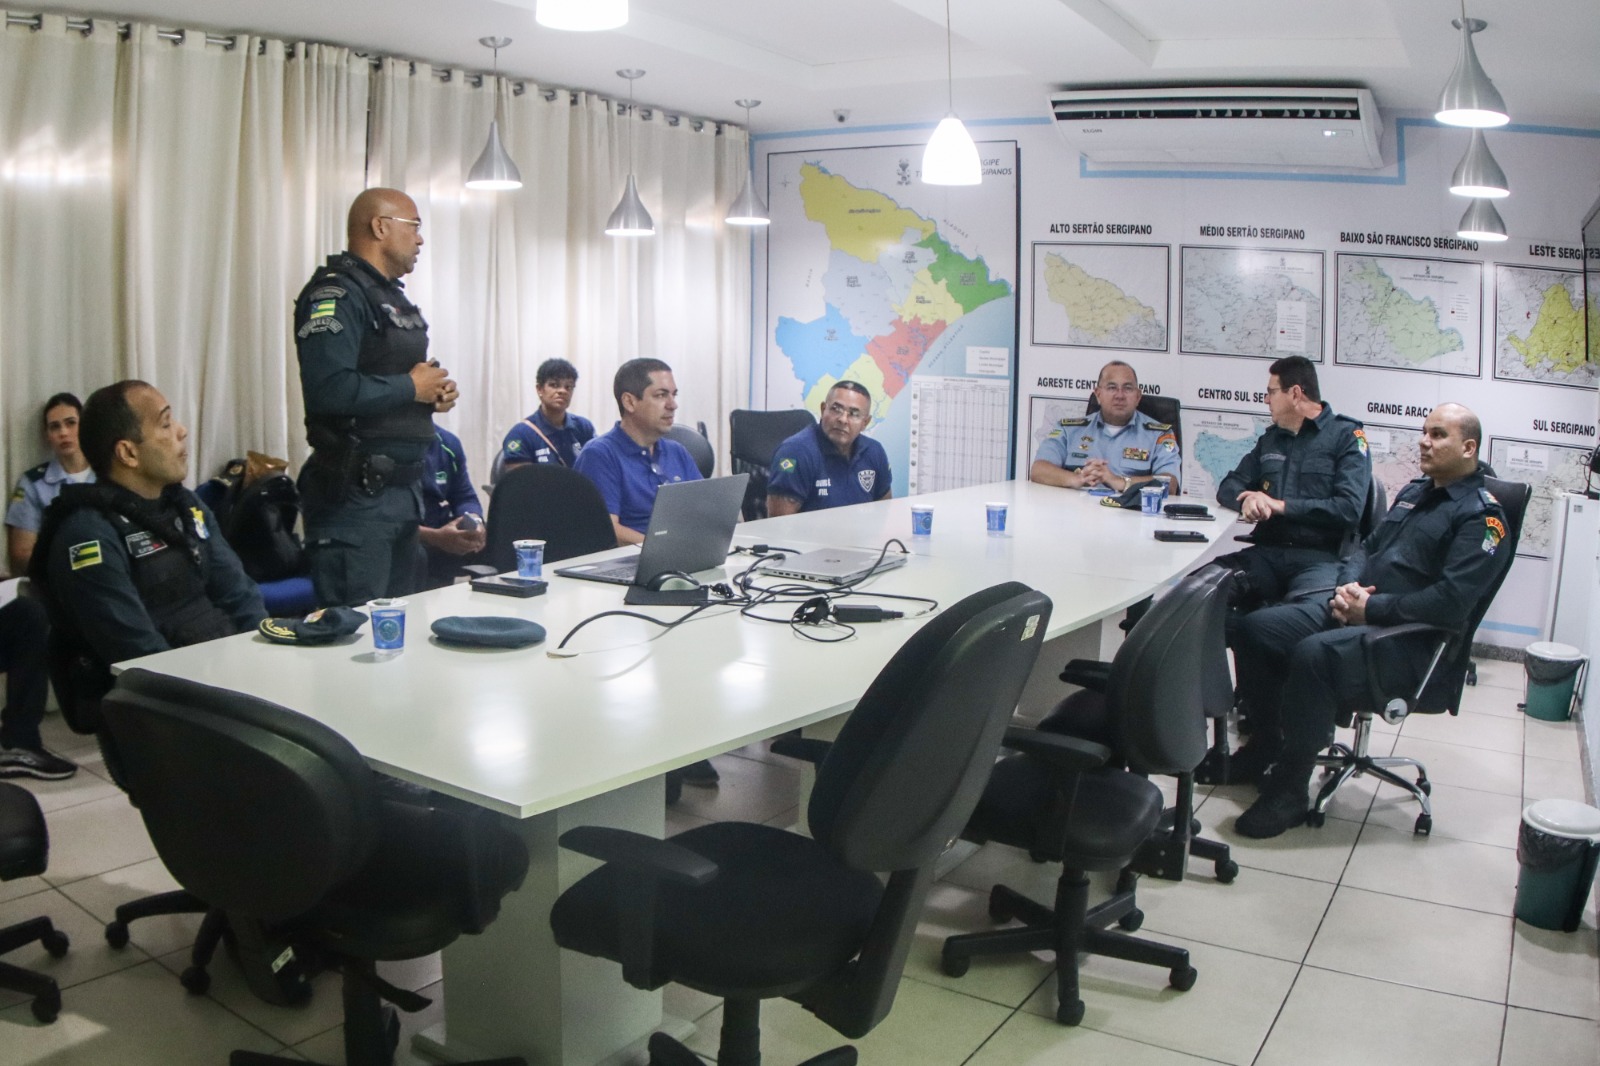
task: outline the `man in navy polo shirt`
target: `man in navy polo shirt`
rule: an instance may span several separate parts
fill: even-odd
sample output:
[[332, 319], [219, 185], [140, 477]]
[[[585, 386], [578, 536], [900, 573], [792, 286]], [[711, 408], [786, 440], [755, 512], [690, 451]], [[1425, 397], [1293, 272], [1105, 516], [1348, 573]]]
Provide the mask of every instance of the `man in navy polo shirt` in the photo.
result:
[[553, 358], [543, 362], [535, 373], [540, 406], [536, 411], [512, 427], [503, 440], [501, 458], [502, 470], [523, 463], [555, 463], [572, 468], [580, 451], [595, 437], [595, 428], [587, 418], [568, 412], [579, 374], [573, 364], [565, 359]]
[[880, 500], [890, 495], [892, 475], [884, 448], [876, 441], [861, 434], [871, 416], [871, 395], [862, 384], [846, 380], [833, 385], [821, 406], [819, 424], [800, 431], [782, 442], [774, 453], [767, 496], [768, 514], [776, 516]]
[[637, 358], [624, 363], [615, 374], [613, 389], [621, 417], [613, 429], [596, 438], [579, 453], [575, 468], [595, 483], [610, 515], [619, 545], [642, 543], [658, 489], [663, 484], [702, 478], [688, 450], [667, 436], [675, 418], [677, 389], [670, 366], [657, 358]]
[[449, 585], [469, 556], [481, 550], [487, 542], [482, 505], [467, 468], [465, 453], [459, 437], [442, 427], [435, 426], [435, 440], [423, 457], [424, 472], [421, 483], [423, 516], [418, 532], [423, 561], [418, 588], [431, 589]]

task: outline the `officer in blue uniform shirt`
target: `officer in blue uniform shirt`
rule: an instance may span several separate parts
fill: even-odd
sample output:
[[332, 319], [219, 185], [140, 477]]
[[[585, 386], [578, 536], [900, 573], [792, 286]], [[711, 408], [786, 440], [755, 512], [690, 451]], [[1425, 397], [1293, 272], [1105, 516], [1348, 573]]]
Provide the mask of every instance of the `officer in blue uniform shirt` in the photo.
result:
[[569, 468], [575, 466], [578, 454], [595, 435], [595, 428], [590, 420], [569, 411], [578, 376], [576, 368], [568, 360], [556, 358], [544, 361], [537, 370], [536, 383], [541, 406], [511, 429], [504, 438], [500, 460], [501, 470], [522, 463], [558, 463]]
[[1352, 710], [1371, 697], [1368, 685], [1369, 655], [1376, 655], [1386, 683], [1413, 692], [1429, 665], [1438, 634], [1429, 632], [1390, 641], [1369, 650], [1365, 642], [1371, 627], [1417, 622], [1451, 629], [1460, 627], [1508, 562], [1500, 545], [1507, 532], [1505, 511], [1485, 486], [1477, 456], [1482, 434], [1480, 420], [1464, 406], [1447, 402], [1432, 410], [1424, 424], [1418, 455], [1423, 476], [1401, 491], [1385, 518], [1341, 566], [1331, 598], [1298, 601], [1251, 612], [1240, 621], [1234, 647], [1239, 681], [1258, 717], [1250, 744], [1271, 736], [1278, 746], [1270, 773], [1263, 777], [1259, 799], [1236, 820], [1237, 832], [1251, 838], [1271, 838], [1305, 821], [1308, 808], [1307, 788], [1318, 753], [1331, 742], [1337, 713]]
[[1084, 418], [1063, 419], [1041, 444], [1030, 469], [1030, 479], [1036, 483], [1082, 489], [1105, 486], [1120, 493], [1132, 484], [1159, 479], [1166, 481], [1170, 494], [1179, 494], [1180, 454], [1173, 426], [1141, 417], [1137, 410], [1142, 393], [1132, 366], [1115, 359], [1102, 367], [1094, 393], [1100, 410]]
[[677, 388], [670, 366], [657, 358], [636, 358], [621, 365], [614, 378], [613, 390], [621, 417], [611, 431], [597, 437], [580, 452], [574, 467], [595, 483], [609, 513], [619, 544], [637, 544], [643, 541], [657, 492], [662, 484], [701, 479], [700, 472], [686, 448], [668, 437], [677, 407]]
[[830, 389], [820, 409], [820, 422], [785, 439], [774, 452], [769, 479], [767, 503], [769, 516], [776, 516], [880, 500], [890, 495], [892, 477], [886, 453], [880, 443], [862, 434], [871, 416], [871, 395], [865, 387], [853, 381], [840, 381]]
[[481, 502], [468, 471], [464, 449], [458, 436], [442, 427], [435, 427], [435, 442], [424, 455], [422, 480], [423, 516], [418, 532], [424, 570], [420, 584], [425, 589], [442, 587], [451, 583], [469, 556], [481, 550], [487, 542]]
[[64, 485], [71, 483], [93, 483], [95, 476], [79, 446], [79, 427], [82, 404], [72, 393], [57, 393], [47, 401], [42, 410], [44, 438], [52, 453], [51, 459], [28, 470], [17, 481], [5, 515], [10, 575], [19, 576], [26, 574], [44, 512]]
[[428, 354], [427, 323], [398, 280], [413, 270], [423, 241], [415, 202], [398, 190], [377, 188], [364, 191], [352, 203], [347, 224], [349, 247], [319, 268], [297, 298], [294, 321], [308, 440], [314, 450], [299, 478], [307, 553], [318, 602], [324, 606], [355, 606], [376, 597], [403, 595], [414, 588], [421, 503], [422, 457], [434, 439], [433, 413], [451, 410], [457, 399], [456, 385]]

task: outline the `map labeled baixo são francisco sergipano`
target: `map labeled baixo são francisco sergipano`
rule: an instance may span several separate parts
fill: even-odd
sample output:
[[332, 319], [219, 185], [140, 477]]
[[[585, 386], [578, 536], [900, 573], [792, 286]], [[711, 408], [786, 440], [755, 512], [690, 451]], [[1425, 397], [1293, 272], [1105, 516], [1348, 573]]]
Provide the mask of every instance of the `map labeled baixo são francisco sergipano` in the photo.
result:
[[1338, 253], [1337, 268], [1335, 363], [1476, 377], [1481, 375], [1481, 297], [1483, 268], [1480, 262]]
[[1183, 353], [1240, 356], [1274, 359], [1289, 355], [1301, 355], [1318, 362], [1322, 357], [1324, 260], [1322, 252], [1190, 246], [1180, 248], [1180, 349]]
[[[1597, 383], [1597, 366], [1585, 359], [1584, 278], [1577, 270], [1497, 264], [1495, 268], [1495, 350], [1493, 373], [1496, 378], [1594, 389]], [[1600, 300], [1593, 295], [1588, 298], [1589, 331], [1600, 337]]]
[[1161, 351], [1168, 349], [1169, 247], [1165, 245], [1037, 242], [1033, 246], [1033, 344]]

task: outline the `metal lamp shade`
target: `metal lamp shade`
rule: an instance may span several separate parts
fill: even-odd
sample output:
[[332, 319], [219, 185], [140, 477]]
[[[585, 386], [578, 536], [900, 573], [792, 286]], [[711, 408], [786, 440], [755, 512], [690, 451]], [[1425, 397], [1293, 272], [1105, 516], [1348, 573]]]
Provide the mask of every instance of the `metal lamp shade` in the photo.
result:
[[1510, 196], [1509, 183], [1503, 170], [1489, 150], [1482, 129], [1473, 129], [1468, 150], [1454, 171], [1450, 185], [1450, 192], [1459, 196], [1496, 199]]
[[730, 225], [750, 226], [764, 226], [770, 224], [767, 209], [755, 191], [752, 181], [748, 174], [724, 221]]
[[471, 168], [465, 184], [468, 188], [490, 190], [508, 190], [520, 188], [522, 184], [519, 170], [507, 152], [498, 132], [497, 120], [492, 120], [487, 142], [483, 151]]
[[640, 199], [634, 175], [629, 173], [624, 193], [618, 205], [609, 218], [605, 231], [609, 236], [650, 236], [654, 234], [653, 220]]
[[1462, 218], [1458, 230], [1458, 236], [1467, 239], [1473, 239], [1488, 242], [1504, 241], [1508, 237], [1504, 222], [1492, 202], [1487, 199], [1474, 199]]
[[1472, 39], [1473, 33], [1486, 27], [1486, 22], [1478, 19], [1461, 19], [1461, 50], [1455, 67], [1441, 94], [1436, 120], [1447, 125], [1480, 128], [1489, 128], [1504, 125], [1510, 121], [1504, 100], [1479, 62]]

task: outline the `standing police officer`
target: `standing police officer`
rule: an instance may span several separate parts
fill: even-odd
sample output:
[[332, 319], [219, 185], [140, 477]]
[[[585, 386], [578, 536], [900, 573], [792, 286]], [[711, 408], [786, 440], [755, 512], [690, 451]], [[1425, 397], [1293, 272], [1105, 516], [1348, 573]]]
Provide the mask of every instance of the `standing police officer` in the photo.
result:
[[1143, 394], [1131, 365], [1115, 359], [1101, 369], [1094, 393], [1100, 409], [1085, 418], [1063, 419], [1040, 445], [1030, 470], [1030, 479], [1036, 483], [1083, 489], [1106, 486], [1120, 493], [1138, 482], [1164, 480], [1173, 496], [1181, 491], [1178, 481], [1180, 457], [1175, 433], [1170, 425], [1138, 417], [1137, 409]]
[[295, 326], [308, 441], [314, 450], [299, 479], [311, 573], [319, 604], [348, 606], [412, 591], [422, 506], [419, 485], [425, 452], [435, 438], [432, 414], [452, 409], [459, 393], [446, 371], [428, 359], [427, 323], [398, 280], [413, 270], [423, 242], [416, 203], [397, 189], [376, 188], [363, 191], [351, 205], [347, 223], [348, 251], [330, 257], [307, 284], [295, 302]]

